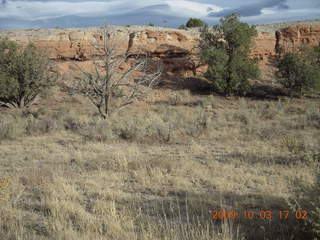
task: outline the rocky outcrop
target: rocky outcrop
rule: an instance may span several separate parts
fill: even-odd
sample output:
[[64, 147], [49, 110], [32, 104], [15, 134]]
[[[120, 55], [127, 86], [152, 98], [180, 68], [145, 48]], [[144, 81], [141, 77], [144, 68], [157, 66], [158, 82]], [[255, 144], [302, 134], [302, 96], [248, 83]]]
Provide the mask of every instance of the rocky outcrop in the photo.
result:
[[[146, 54], [153, 60], [160, 60], [164, 63], [165, 71], [168, 75], [185, 76], [197, 75], [197, 68], [196, 64], [198, 61], [196, 55], [196, 49], [198, 38], [197, 34], [189, 34], [188, 32], [168, 29], [154, 30], [156, 29], [135, 29], [120, 27], [116, 27], [115, 31], [115, 44], [116, 50], [119, 54], [132, 53], [133, 55]], [[89, 68], [90, 62], [101, 54], [98, 47], [103, 47], [103, 39], [97, 27], [93, 29], [52, 29], [9, 31], [0, 31], [0, 36], [4, 35], [17, 42], [22, 45], [32, 43], [47, 54], [49, 58], [56, 61], [60, 72], [64, 73], [73, 71], [67, 66], [77, 64]], [[82, 65], [81, 62], [87, 62]]]
[[257, 57], [262, 60], [262, 64], [268, 63], [270, 57], [272, 57], [278, 54], [282, 54], [288, 52], [293, 52], [298, 50], [302, 45], [316, 46], [320, 44], [320, 25], [309, 25], [311, 26], [303, 25], [298, 25], [278, 30], [274, 32], [259, 32], [258, 36], [255, 40], [255, 47], [252, 52], [252, 55]]
[[255, 38], [254, 45], [255, 45], [252, 51], [252, 56], [256, 57], [260, 60], [261, 60], [264, 65], [268, 60], [270, 56], [274, 56], [276, 53], [275, 49], [276, 41], [275, 34], [272, 32], [259, 32], [257, 37]]
[[304, 45], [316, 46], [320, 44], [320, 25], [311, 26], [301, 25], [303, 26], [298, 26], [290, 27], [277, 31], [277, 42], [279, 49], [279, 51], [284, 52], [290, 52], [298, 50], [298, 48]]
[[[128, 52], [135, 54], [147, 53], [153, 60], [161, 60], [165, 66], [165, 71], [168, 76], [185, 77], [189, 77], [199, 75], [204, 72], [205, 67], [199, 64], [197, 44], [199, 40], [199, 32], [195, 31], [188, 31], [163, 28], [159, 29], [144, 27], [136, 28], [114, 27], [116, 34], [117, 51], [121, 54]], [[102, 37], [97, 28], [91, 28], [89, 29], [51, 29], [29, 30], [5, 31], [0, 31], [0, 37], [5, 36], [24, 45], [31, 42], [48, 55], [52, 59], [56, 61], [61, 72], [71, 72], [69, 65], [75, 62], [87, 62], [86, 66], [101, 53], [95, 46], [103, 44]], [[267, 65], [272, 57], [281, 52], [282, 53], [297, 50], [302, 44], [313, 45], [318, 45], [320, 41], [320, 24], [318, 25], [305, 25], [293, 26], [276, 31], [260, 31], [255, 40], [255, 46], [252, 52], [252, 56], [257, 57], [261, 60], [261, 65]]]

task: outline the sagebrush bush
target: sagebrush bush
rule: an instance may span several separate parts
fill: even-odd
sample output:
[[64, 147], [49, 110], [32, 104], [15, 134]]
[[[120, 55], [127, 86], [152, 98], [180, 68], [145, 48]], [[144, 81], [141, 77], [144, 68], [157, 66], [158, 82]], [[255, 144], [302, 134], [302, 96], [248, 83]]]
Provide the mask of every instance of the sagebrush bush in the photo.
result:
[[64, 128], [67, 130], [71, 130], [69, 131], [75, 132], [79, 131], [82, 127], [82, 125], [81, 121], [77, 118], [73, 116], [69, 115], [70, 116], [66, 116], [63, 120]]
[[79, 134], [85, 138], [85, 140], [92, 141], [105, 141], [110, 140], [118, 138], [117, 137], [114, 133], [109, 122], [108, 122], [104, 120], [98, 119], [96, 120], [92, 120], [83, 125], [82, 126], [77, 132]]
[[154, 113], [148, 114], [137, 114], [128, 118], [124, 116], [117, 122], [113, 122], [112, 127], [115, 134], [120, 138], [128, 140], [132, 140], [137, 139], [135, 140], [152, 139], [158, 141], [166, 142], [169, 137], [169, 125], [164, 122], [162, 118], [158, 115]]
[[247, 112], [237, 112], [233, 114], [233, 118], [232, 120], [238, 121], [245, 125], [249, 125], [250, 121], [251, 123], [251, 118]]
[[181, 137], [199, 137], [205, 130], [208, 126], [208, 118], [207, 114], [202, 106], [193, 107], [183, 106], [169, 107], [163, 106], [159, 106], [154, 111], [143, 113], [136, 113], [120, 112], [106, 120], [99, 117], [91, 117], [79, 115], [73, 112], [57, 111], [47, 112], [43, 112], [43, 110], [23, 112], [21, 114], [0, 116], [0, 139], [14, 139], [18, 137], [45, 134], [60, 131], [68, 131], [83, 136], [85, 140], [102, 141], [120, 139], [134, 141], [142, 141], [169, 142], [173, 139], [177, 139]]
[[29, 118], [27, 119], [26, 120], [26, 128], [25, 130], [27, 135], [42, 134], [44, 134], [56, 131], [60, 129], [59, 123], [56, 120], [48, 118], [42, 119]]
[[302, 136], [285, 136], [281, 138], [280, 144], [282, 148], [290, 153], [290, 158], [289, 158], [291, 163], [297, 162], [301, 162], [301, 163], [316, 167], [320, 162], [320, 150], [317, 146], [313, 146], [306, 143], [305, 138], [304, 140]]
[[12, 140], [23, 135], [25, 131], [25, 122], [18, 117], [14, 117], [10, 115], [0, 115], [0, 141], [3, 140]]
[[320, 111], [319, 107], [318, 110], [316, 107], [312, 107], [312, 108], [307, 110], [306, 115], [306, 119], [308, 123], [308, 125], [312, 126], [313, 127], [320, 128]]
[[188, 90], [178, 90], [180, 91], [176, 91], [169, 96], [168, 100], [170, 105], [177, 106], [177, 105], [181, 105], [188, 102], [190, 99], [190, 91]]
[[282, 146], [284, 147], [290, 152], [294, 154], [298, 154], [305, 151], [306, 149], [306, 147], [304, 141], [301, 140], [296, 137], [290, 137], [286, 136], [282, 138]]

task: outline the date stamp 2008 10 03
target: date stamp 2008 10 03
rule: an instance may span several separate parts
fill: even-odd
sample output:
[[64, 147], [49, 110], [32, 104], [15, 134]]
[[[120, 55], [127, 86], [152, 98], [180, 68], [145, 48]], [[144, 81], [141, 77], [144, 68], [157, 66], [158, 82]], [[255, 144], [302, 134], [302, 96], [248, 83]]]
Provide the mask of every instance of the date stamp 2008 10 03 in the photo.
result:
[[242, 211], [230, 210], [212, 210], [210, 211], [212, 220], [234, 219], [247, 219], [251, 220], [256, 219], [266, 220], [270, 220], [274, 218], [283, 219], [287, 219], [290, 217], [292, 217], [299, 220], [306, 220], [308, 217], [308, 211], [306, 210], [299, 210], [295, 211], [287, 210], [246, 210]]

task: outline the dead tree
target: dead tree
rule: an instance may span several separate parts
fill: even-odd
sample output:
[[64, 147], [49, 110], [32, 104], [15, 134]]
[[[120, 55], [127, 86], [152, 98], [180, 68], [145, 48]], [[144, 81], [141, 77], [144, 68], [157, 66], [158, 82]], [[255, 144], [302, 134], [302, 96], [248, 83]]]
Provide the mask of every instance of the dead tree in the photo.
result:
[[[157, 84], [161, 75], [162, 71], [161, 65], [158, 66], [156, 71], [152, 71], [151, 63], [146, 54], [133, 54], [128, 52], [124, 54], [119, 53], [118, 40], [115, 35], [115, 30], [113, 30], [111, 26], [106, 26], [102, 28], [102, 44], [97, 41], [94, 45], [95, 49], [99, 51], [99, 57], [93, 61], [94, 68], [93, 72], [85, 71], [79, 67], [82, 76], [76, 78], [76, 82], [73, 90], [89, 99], [97, 108], [102, 118], [106, 119], [114, 112], [139, 100], [143, 99], [151, 88]], [[126, 71], [121, 71], [120, 67], [123, 63], [127, 63], [130, 59], [135, 61]], [[118, 104], [111, 104], [115, 98], [118, 98]], [[122, 91], [122, 96], [116, 96], [117, 91]]]

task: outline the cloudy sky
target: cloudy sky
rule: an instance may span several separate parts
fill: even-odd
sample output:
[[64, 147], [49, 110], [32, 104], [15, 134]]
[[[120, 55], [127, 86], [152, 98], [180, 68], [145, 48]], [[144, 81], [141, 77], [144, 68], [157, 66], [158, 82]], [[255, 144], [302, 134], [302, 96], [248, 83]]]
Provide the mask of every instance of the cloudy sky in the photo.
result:
[[220, 18], [231, 13], [237, 13], [241, 15], [243, 21], [254, 23], [269, 23], [283, 21], [299, 20], [320, 18], [320, 0], [210, 0], [91, 0], [23, 0], [0, 0], [0, 29], [34, 28], [47, 27], [80, 27], [101, 25], [106, 22], [110, 22], [115, 25], [139, 25], [152, 23], [156, 25], [163, 26], [177, 27], [191, 17], [195, 17], [200, 18], [211, 24], [217, 23]]

